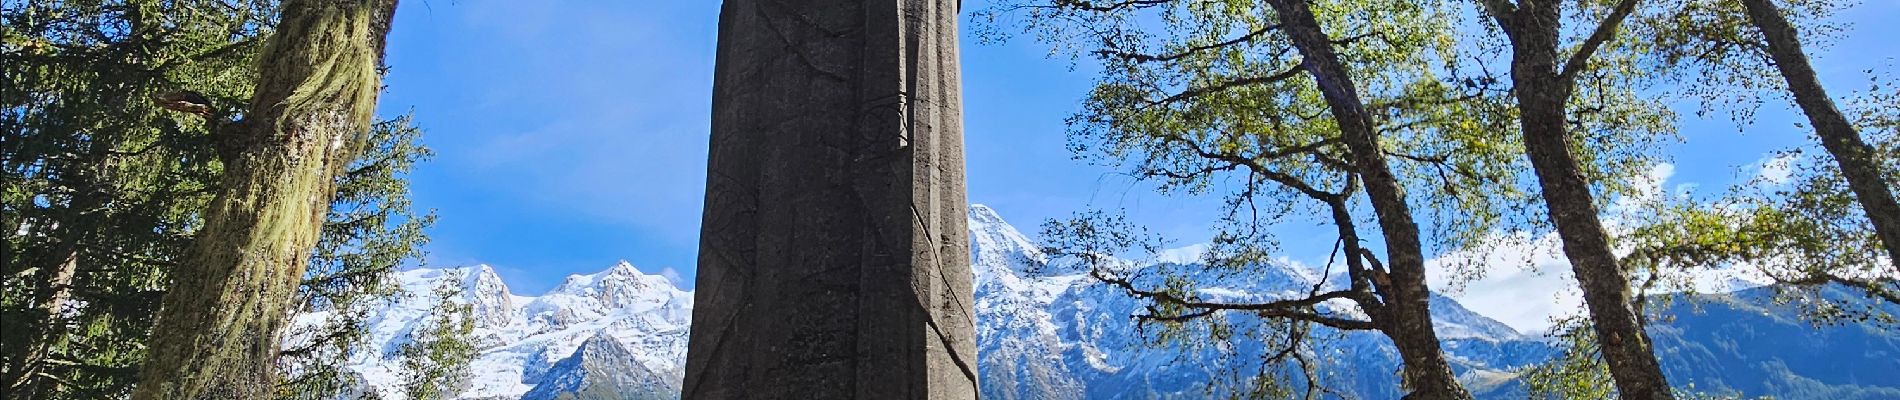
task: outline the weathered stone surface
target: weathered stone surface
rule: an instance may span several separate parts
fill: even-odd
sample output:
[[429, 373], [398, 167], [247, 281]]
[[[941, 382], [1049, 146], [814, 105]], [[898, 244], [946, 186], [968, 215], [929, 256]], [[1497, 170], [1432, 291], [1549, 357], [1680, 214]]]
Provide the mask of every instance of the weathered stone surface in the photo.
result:
[[707, 193], [684, 398], [963, 399], [976, 398], [969, 245], [967, 238], [956, 35], [957, 0], [726, 0], [721, 14]]

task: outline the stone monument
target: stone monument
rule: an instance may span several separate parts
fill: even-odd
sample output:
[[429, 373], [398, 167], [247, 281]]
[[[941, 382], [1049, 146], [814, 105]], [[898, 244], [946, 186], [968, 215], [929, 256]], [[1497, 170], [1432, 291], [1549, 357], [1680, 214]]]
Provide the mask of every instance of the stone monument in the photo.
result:
[[969, 245], [967, 235], [955, 0], [725, 0], [720, 17], [709, 164], [693, 320], [683, 392], [683, 399], [973, 399], [977, 397]]

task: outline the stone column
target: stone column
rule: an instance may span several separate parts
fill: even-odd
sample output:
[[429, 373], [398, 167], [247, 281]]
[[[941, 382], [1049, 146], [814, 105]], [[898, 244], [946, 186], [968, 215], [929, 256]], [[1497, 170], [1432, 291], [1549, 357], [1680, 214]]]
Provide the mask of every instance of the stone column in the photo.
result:
[[958, 0], [726, 0], [721, 13], [715, 81], [711, 146], [693, 322], [684, 386], [684, 399], [975, 399], [976, 391], [975, 351], [961, 128], [956, 19]]

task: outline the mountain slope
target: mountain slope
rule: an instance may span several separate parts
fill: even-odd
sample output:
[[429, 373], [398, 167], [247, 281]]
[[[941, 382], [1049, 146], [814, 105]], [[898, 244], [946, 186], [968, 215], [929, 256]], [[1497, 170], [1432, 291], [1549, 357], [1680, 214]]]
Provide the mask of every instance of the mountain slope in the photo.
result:
[[[1650, 331], [1671, 383], [1714, 393], [1738, 393], [1752, 396], [1767, 395], [1791, 399], [1900, 399], [1900, 334], [1864, 325], [1815, 326], [1798, 317], [1799, 311], [1788, 305], [1773, 305], [1773, 288], [1753, 288], [1732, 293], [1696, 295], [1673, 304], [1662, 314], [1670, 321]], [[1835, 301], [1852, 301], [1865, 298], [1842, 288], [1829, 288], [1822, 295]], [[1900, 315], [1900, 306], [1886, 304], [1878, 306], [1891, 315]]]
[[[533, 297], [513, 294], [488, 266], [402, 271], [399, 277], [410, 294], [377, 311], [370, 325], [373, 346], [352, 358], [350, 368], [384, 398], [400, 399], [396, 352], [435, 304], [429, 293], [439, 284], [461, 287], [461, 302], [472, 306], [481, 353], [471, 368], [474, 376], [461, 398], [534, 399], [629, 399], [674, 398], [682, 375], [693, 296], [661, 276], [644, 274], [623, 262], [596, 274], [571, 276], [551, 292]], [[1076, 272], [1046, 268], [1047, 259], [1034, 243], [986, 206], [973, 205], [969, 217], [975, 285], [979, 376], [984, 399], [1207, 398], [1222, 391], [1207, 384], [1248, 379], [1266, 348], [1258, 339], [1157, 341], [1159, 330], [1140, 331], [1132, 318], [1145, 304]], [[1703, 390], [1796, 398], [1900, 398], [1900, 341], [1892, 334], [1854, 326], [1813, 329], [1787, 309], [1760, 307], [1762, 293], [1745, 291], [1678, 303], [1668, 310], [1674, 321], [1653, 330], [1658, 350], [1673, 381]], [[1543, 338], [1525, 335], [1436, 294], [1431, 298], [1436, 328], [1457, 373], [1482, 398], [1522, 398], [1513, 371], [1548, 359], [1556, 350]], [[1388, 339], [1375, 333], [1318, 331], [1314, 355], [1321, 381], [1342, 396], [1360, 399], [1398, 398], [1398, 359]], [[1176, 270], [1194, 277], [1201, 295], [1232, 300], [1262, 300], [1311, 286], [1320, 274], [1292, 264], [1267, 266], [1244, 274], [1208, 272], [1189, 264], [1194, 258], [1183, 256], [1143, 268]], [[1264, 322], [1234, 314], [1228, 321], [1244, 329]], [[1188, 337], [1205, 337], [1206, 331], [1187, 331]]]
[[[584, 376], [586, 383], [598, 382], [602, 368], [636, 369], [675, 385], [683, 375], [683, 366], [693, 294], [679, 289], [663, 276], [643, 274], [623, 261], [597, 274], [569, 276], [560, 286], [538, 297], [513, 295], [492, 268], [485, 265], [443, 269], [416, 269], [398, 273], [406, 293], [374, 313], [369, 324], [371, 346], [350, 357], [349, 368], [359, 373], [367, 387], [387, 399], [401, 399], [401, 377], [397, 352], [437, 303], [430, 293], [440, 285], [458, 285], [462, 294], [455, 302], [471, 305], [476, 326], [474, 337], [480, 352], [469, 368], [473, 376], [460, 398], [520, 398], [540, 386], [561, 385], [561, 380]], [[676, 397], [674, 386], [665, 386], [663, 398]], [[299, 316], [299, 321], [319, 321], [322, 315]]]
[[[1155, 343], [1151, 335], [1143, 335], [1131, 317], [1146, 305], [1113, 287], [1098, 284], [1078, 271], [1060, 271], [1044, 268], [1045, 256], [990, 208], [978, 205], [971, 209], [972, 250], [978, 276], [976, 285], [980, 379], [984, 397], [1006, 399], [1137, 398], [1203, 398], [1224, 393], [1206, 383], [1255, 372], [1267, 347], [1258, 341], [1243, 339], [1227, 343]], [[1475, 377], [1510, 375], [1507, 371], [1547, 357], [1553, 350], [1544, 342], [1527, 339], [1504, 324], [1467, 310], [1448, 297], [1433, 297], [1437, 328], [1448, 340], [1447, 349], [1460, 371]], [[1321, 382], [1354, 398], [1397, 398], [1397, 352], [1383, 336], [1367, 332], [1337, 332], [1321, 329], [1314, 337], [1324, 342], [1315, 358], [1325, 367]], [[1265, 301], [1309, 288], [1319, 279], [1319, 273], [1290, 265], [1267, 265], [1244, 274], [1209, 272], [1195, 265], [1161, 263], [1143, 269], [1192, 276], [1201, 295], [1233, 301]], [[1243, 314], [1229, 314], [1223, 317], [1238, 328], [1266, 323]], [[1161, 273], [1141, 275], [1143, 279], [1160, 279]], [[1189, 261], [1195, 257], [1176, 257], [1177, 261]]]
[[678, 398], [680, 377], [652, 370], [637, 360], [634, 354], [613, 337], [598, 331], [594, 336], [582, 343], [572, 356], [555, 363], [543, 377], [541, 383], [522, 396], [522, 400], [656, 400]]

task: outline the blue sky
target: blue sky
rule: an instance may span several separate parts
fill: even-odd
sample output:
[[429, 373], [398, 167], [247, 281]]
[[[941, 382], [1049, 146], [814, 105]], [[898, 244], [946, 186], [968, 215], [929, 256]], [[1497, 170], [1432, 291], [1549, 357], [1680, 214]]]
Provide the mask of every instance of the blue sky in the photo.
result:
[[[673, 268], [691, 285], [703, 186], [718, 2], [710, 1], [637, 1], [633, 2], [464, 0], [456, 2], [403, 2], [387, 53], [391, 71], [381, 105], [384, 115], [413, 111], [438, 157], [414, 175], [417, 205], [435, 208], [441, 217], [432, 235], [431, 262], [438, 265], [486, 263], [496, 266], [516, 291], [533, 295], [559, 283], [566, 274], [596, 272], [623, 258], [649, 273]], [[1206, 221], [1209, 209], [1159, 199], [1108, 169], [1073, 162], [1065, 149], [1062, 119], [1074, 112], [1091, 79], [1086, 72], [1072, 72], [1068, 61], [1047, 59], [1045, 47], [1026, 41], [988, 47], [968, 38], [964, 46], [969, 189], [971, 201], [992, 205], [1028, 231], [1043, 218], [1062, 216], [1092, 200], [1128, 206], [1146, 215], [1183, 221], [1160, 229], [1197, 233], [1191, 221]]]
[[[703, 189], [718, 1], [423, 0], [402, 2], [388, 49], [389, 75], [380, 113], [388, 116], [412, 111], [438, 157], [413, 175], [416, 203], [439, 213], [428, 262], [440, 266], [485, 263], [495, 266], [516, 293], [539, 294], [569, 274], [597, 272], [624, 258], [644, 271], [677, 273], [690, 288]], [[1190, 241], [1202, 236], [1215, 211], [1212, 201], [1163, 198], [1109, 169], [1073, 160], [1065, 147], [1063, 119], [1074, 113], [1094, 74], [1062, 57], [1050, 58], [1047, 46], [1023, 38], [999, 45], [982, 44], [969, 34], [967, 17], [963, 49], [969, 200], [990, 205], [1031, 235], [1039, 222], [1091, 206], [1126, 208], [1137, 220], [1161, 232]], [[1675, 146], [1673, 185], [1688, 182], [1719, 189], [1760, 162], [1765, 152], [1805, 141], [1785, 105], [1770, 103], [1750, 132], [1738, 133], [1728, 121], [1684, 121], [1684, 143]], [[1900, 14], [1900, 1], [1869, 0], [1845, 14], [1855, 25], [1845, 38], [1815, 58], [1837, 95], [1865, 86], [1861, 69], [1891, 67], [1900, 31], [1889, 21]], [[986, 1], [967, 0], [965, 11], [987, 6]]]

